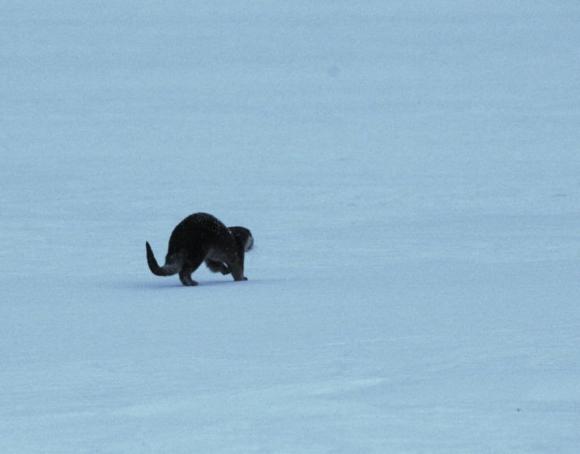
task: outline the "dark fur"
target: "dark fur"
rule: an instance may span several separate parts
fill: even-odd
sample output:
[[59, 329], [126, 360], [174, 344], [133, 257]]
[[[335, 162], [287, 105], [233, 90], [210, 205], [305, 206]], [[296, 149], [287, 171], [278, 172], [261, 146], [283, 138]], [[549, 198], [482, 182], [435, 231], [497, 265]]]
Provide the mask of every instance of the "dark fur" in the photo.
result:
[[[245, 252], [249, 250], [253, 247], [253, 237], [249, 229], [239, 226], [232, 227], [227, 227], [233, 235], [239, 247], [243, 247]], [[219, 272], [225, 275], [230, 274], [230, 270], [228, 266], [224, 263], [210, 259], [209, 258], [205, 260], [205, 263], [210, 270], [215, 273]]]
[[239, 226], [227, 227], [234, 236], [238, 242], [244, 245], [245, 252], [252, 249], [254, 241], [250, 230], [244, 227]]
[[231, 273], [235, 281], [247, 280], [244, 276], [244, 253], [253, 246], [253, 238], [250, 231], [243, 227], [227, 227], [215, 217], [206, 213], [196, 213], [187, 217], [176, 226], [170, 237], [165, 265], [159, 266], [148, 242], [146, 243], [147, 261], [152, 273], [159, 276], [167, 276], [179, 273], [179, 277], [183, 285], [191, 286], [197, 285], [197, 281], [192, 280], [191, 275], [204, 261], [210, 270], [214, 272], [220, 272], [225, 275]]

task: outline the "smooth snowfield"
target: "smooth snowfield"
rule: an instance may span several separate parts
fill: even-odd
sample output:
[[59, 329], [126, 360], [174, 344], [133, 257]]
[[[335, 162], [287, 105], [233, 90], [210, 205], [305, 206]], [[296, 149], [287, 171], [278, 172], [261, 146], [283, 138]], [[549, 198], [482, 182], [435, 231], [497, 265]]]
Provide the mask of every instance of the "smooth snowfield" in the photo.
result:
[[[580, 4], [575, 1], [332, 1], [252, 2], [5, 0], [0, 3], [0, 405], [0, 453], [46, 453], [577, 453], [580, 445], [580, 210]], [[197, 211], [211, 212], [229, 225], [249, 226], [257, 242], [246, 258], [246, 283], [200, 269], [194, 275], [199, 287], [183, 288], [177, 277], [159, 278], [149, 273], [144, 255], [147, 239], [161, 262], [171, 230], [184, 216]]]

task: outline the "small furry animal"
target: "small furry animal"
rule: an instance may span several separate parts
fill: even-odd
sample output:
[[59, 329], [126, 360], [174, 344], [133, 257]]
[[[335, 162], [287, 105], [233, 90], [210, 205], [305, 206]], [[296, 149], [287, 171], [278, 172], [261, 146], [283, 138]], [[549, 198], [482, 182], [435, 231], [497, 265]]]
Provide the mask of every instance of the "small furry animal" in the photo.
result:
[[228, 228], [213, 215], [205, 213], [195, 213], [182, 220], [174, 229], [170, 237], [165, 263], [163, 266], [159, 266], [152, 251], [150, 244], [146, 241], [147, 262], [152, 273], [158, 276], [167, 276], [179, 273], [179, 277], [183, 285], [188, 286], [199, 285], [190, 276], [204, 261], [210, 270], [214, 272], [220, 272], [225, 275], [232, 274], [235, 281], [248, 280], [244, 275], [244, 256], [246, 251], [252, 248], [254, 241], [250, 230], [244, 227], [237, 226]]

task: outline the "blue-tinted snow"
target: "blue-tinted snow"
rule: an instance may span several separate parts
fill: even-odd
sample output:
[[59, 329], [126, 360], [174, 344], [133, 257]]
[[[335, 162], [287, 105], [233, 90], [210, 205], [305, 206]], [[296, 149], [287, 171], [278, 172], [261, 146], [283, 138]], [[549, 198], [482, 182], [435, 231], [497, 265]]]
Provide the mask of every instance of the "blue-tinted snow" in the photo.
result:
[[[580, 244], [580, 4], [573, 1], [333, 1], [251, 2], [6, 0], [0, 4], [0, 358], [0, 452], [5, 453], [446, 453], [575, 453], [580, 445]], [[254, 231], [256, 247], [246, 259], [247, 282], [238, 283], [200, 269], [195, 275], [200, 287], [182, 288], [177, 278], [156, 278], [146, 268], [144, 244], [148, 239], [161, 259], [171, 230], [186, 214], [208, 210], [230, 225], [246, 225]]]

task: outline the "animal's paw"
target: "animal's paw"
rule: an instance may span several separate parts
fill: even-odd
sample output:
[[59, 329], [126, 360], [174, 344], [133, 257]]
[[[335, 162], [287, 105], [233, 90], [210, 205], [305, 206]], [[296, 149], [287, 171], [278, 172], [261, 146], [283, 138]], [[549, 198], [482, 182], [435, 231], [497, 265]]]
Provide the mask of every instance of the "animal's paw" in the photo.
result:
[[184, 286], [197, 286], [198, 284], [198, 282], [194, 280], [190, 279], [182, 279], [181, 281]]

